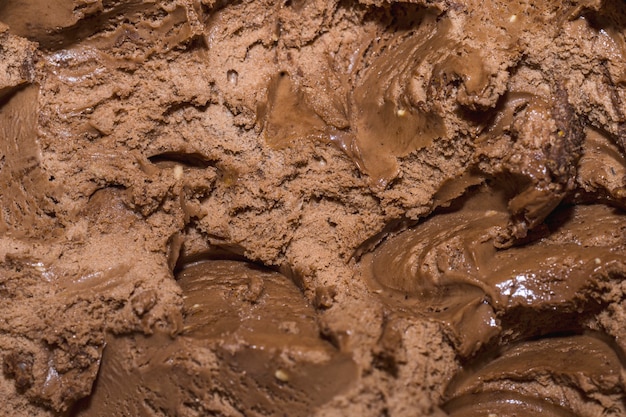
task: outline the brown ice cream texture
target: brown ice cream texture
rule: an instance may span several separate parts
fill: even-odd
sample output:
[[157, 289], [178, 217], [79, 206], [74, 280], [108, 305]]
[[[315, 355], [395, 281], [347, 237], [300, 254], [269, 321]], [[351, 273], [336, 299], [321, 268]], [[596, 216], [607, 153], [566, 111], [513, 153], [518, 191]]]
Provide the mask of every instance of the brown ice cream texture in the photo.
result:
[[280, 415], [353, 416], [626, 416], [624, 399], [626, 200], [626, 8], [621, 0], [540, 1], [244, 0], [66, 0], [57, 2], [4, 0], [0, 5], [0, 389], [6, 416], [261, 416]]

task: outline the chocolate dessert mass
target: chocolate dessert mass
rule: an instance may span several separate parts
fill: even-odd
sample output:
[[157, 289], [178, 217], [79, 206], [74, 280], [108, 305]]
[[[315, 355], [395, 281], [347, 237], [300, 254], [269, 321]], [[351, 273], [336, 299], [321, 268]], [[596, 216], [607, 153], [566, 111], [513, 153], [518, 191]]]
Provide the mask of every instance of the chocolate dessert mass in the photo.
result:
[[0, 4], [0, 390], [4, 417], [249, 416], [617, 417], [626, 415], [626, 2], [618, 0], [527, 1], [423, 0], [61, 0], [3, 0]]

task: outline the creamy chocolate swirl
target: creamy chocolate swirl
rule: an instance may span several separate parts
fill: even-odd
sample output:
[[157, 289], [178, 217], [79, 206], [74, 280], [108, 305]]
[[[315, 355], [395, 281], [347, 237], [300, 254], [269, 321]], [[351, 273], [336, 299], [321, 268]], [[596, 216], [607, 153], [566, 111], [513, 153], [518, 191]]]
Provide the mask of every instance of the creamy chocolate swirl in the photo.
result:
[[[495, 242], [501, 230], [508, 226], [507, 193], [497, 187], [482, 187], [451, 209], [438, 213], [415, 226], [388, 239], [362, 260], [364, 275], [395, 315], [419, 315], [439, 320], [447, 329], [460, 357], [472, 359], [449, 385], [445, 408], [452, 416], [529, 415], [572, 416], [595, 415], [603, 410], [594, 408], [594, 398], [601, 397], [605, 403], [619, 403], [616, 399], [623, 388], [621, 352], [608, 337], [580, 333], [609, 300], [607, 288], [615, 280], [621, 280], [626, 272], [623, 257], [625, 245], [626, 220], [618, 210], [601, 204], [570, 206], [562, 205], [551, 214], [527, 243], [506, 249], [497, 249]], [[541, 338], [564, 333], [575, 332], [569, 336]]]

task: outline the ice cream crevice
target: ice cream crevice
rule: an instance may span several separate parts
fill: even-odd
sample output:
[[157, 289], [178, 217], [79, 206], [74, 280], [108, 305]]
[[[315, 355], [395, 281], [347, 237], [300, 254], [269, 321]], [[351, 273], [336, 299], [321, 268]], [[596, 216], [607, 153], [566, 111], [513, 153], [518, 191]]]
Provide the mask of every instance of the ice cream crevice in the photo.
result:
[[190, 167], [203, 169], [213, 165], [215, 163], [201, 153], [168, 151], [148, 157], [148, 160], [155, 165], [164, 166], [175, 164], [181, 164]]

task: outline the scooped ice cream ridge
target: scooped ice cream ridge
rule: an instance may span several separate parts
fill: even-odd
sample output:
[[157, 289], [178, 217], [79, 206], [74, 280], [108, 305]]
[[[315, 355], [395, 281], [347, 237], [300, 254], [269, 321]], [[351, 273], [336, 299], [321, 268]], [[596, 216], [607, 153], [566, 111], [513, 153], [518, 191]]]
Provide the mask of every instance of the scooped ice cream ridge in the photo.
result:
[[266, 416], [270, 415], [365, 416], [624, 416], [624, 285], [626, 142], [626, 9], [620, 0], [515, 2], [355, 0], [351, 1], [67, 0], [57, 2], [4, 0], [0, 5], [0, 314], [0, 392], [6, 416]]

